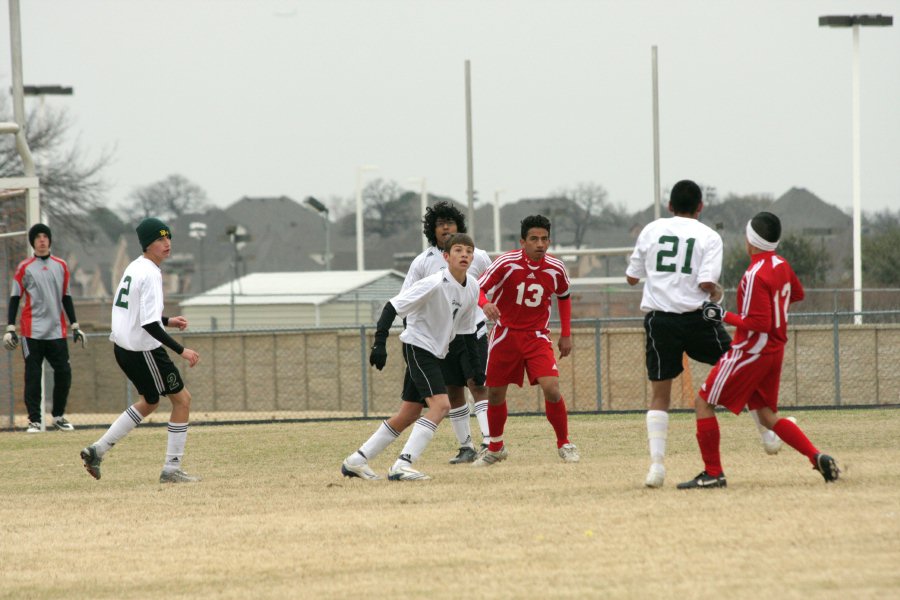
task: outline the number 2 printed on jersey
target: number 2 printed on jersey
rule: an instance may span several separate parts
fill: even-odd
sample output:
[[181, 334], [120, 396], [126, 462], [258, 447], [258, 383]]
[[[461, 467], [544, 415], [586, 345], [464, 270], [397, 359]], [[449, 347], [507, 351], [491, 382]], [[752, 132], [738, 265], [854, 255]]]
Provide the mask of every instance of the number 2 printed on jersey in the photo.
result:
[[127, 309], [128, 307], [128, 302], [127, 297], [129, 293], [132, 279], [131, 276], [126, 276], [123, 280], [123, 286], [119, 289], [114, 305], [120, 307]]

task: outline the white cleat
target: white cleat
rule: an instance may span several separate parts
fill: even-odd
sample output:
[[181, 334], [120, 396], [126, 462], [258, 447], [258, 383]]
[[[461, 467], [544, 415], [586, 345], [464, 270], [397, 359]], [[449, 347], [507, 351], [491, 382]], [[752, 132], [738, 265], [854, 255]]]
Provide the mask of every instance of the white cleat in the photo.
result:
[[[770, 430], [765, 433], [762, 440], [763, 446], [767, 454], [772, 455], [778, 454], [783, 445], [783, 441], [779, 438], [775, 432]], [[786, 418], [788, 420], [796, 424], [796, 418], [791, 416]]]
[[645, 486], [651, 488], [661, 488], [664, 483], [666, 471], [664, 465], [660, 463], [653, 463], [651, 466], [649, 471], [645, 480]]
[[558, 449], [558, 453], [564, 462], [569, 463], [576, 463], [580, 461], [580, 455], [576, 446], [570, 442], [562, 446]]
[[495, 452], [485, 449], [471, 465], [473, 467], [487, 467], [505, 460], [509, 456], [505, 444], [500, 450]]
[[432, 477], [406, 466], [401, 466], [401, 467], [391, 469], [388, 474], [388, 479], [391, 481], [405, 481], [430, 480]]
[[345, 459], [342, 464], [341, 469], [342, 476], [353, 478], [354, 477], [366, 480], [377, 480], [381, 477], [373, 471], [365, 462], [361, 465], [352, 465]]

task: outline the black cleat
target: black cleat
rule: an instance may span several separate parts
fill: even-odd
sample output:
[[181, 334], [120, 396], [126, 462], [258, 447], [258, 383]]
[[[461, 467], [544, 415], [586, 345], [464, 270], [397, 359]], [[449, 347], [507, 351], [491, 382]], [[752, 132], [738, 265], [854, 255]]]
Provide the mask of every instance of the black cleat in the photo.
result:
[[840, 472], [835, 460], [830, 456], [823, 453], [819, 453], [814, 456], [815, 465], [814, 469], [820, 472], [827, 483], [838, 480]]
[[716, 477], [709, 475], [705, 470], [691, 480], [678, 484], [677, 489], [719, 488], [723, 488], [727, 487], [727, 482], [724, 473]]
[[102, 459], [97, 452], [95, 446], [92, 445], [85, 448], [80, 452], [80, 456], [83, 462], [84, 467], [89, 474], [95, 479], [99, 480], [101, 477], [101, 472], [100, 467]]
[[454, 458], [450, 459], [449, 464], [455, 464], [470, 463], [474, 462], [477, 456], [477, 453], [474, 448], [467, 446], [463, 446], [459, 448], [458, 454]]

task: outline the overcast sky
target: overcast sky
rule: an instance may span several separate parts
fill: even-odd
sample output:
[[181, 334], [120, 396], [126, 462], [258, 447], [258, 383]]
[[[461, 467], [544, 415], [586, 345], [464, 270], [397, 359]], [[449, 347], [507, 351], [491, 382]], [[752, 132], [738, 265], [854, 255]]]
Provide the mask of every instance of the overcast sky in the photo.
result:
[[[218, 0], [29, 0], [22, 2], [24, 83], [74, 86], [74, 97], [46, 97], [45, 103], [69, 110], [81, 148], [91, 154], [114, 149], [115, 161], [107, 172], [112, 207], [134, 189], [179, 172], [205, 189], [213, 203], [224, 208], [242, 196], [353, 197], [359, 165], [378, 165], [366, 178], [381, 177], [418, 190], [408, 179], [426, 177], [429, 191], [466, 202], [466, 163], [464, 61], [471, 60], [474, 125], [474, 179], [482, 201], [502, 188], [501, 202], [542, 195], [586, 181], [604, 185], [612, 202], [637, 211], [653, 200], [651, 46], [658, 45], [662, 186], [689, 177], [726, 194], [766, 193], [777, 197], [793, 186], [804, 187], [840, 208], [850, 207], [852, 187], [851, 136], [852, 30], [817, 27], [818, 15], [878, 12], [900, 18], [900, 1], [580, 1], [398, 0], [394, 1]], [[900, 25], [861, 29], [862, 183], [864, 211], [900, 207]], [[0, 50], [0, 85], [9, 90], [8, 10], [0, 14], [7, 41]]]

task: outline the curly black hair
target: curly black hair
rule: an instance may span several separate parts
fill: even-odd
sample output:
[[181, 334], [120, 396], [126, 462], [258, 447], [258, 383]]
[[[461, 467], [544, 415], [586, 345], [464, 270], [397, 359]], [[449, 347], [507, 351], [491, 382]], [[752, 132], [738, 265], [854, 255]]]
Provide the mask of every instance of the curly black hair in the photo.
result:
[[455, 221], [458, 233], [467, 233], [464, 214], [460, 211], [452, 204], [446, 201], [441, 201], [436, 203], [432, 206], [426, 207], [426, 211], [422, 220], [423, 226], [423, 232], [430, 245], [437, 247], [438, 243], [435, 234], [436, 223], [438, 219], [449, 219]]
[[551, 224], [549, 219], [542, 215], [532, 215], [523, 219], [520, 224], [521, 226], [521, 238], [522, 240], [526, 239], [529, 230], [533, 228], [541, 228], [546, 229], [549, 235], [551, 228]]

